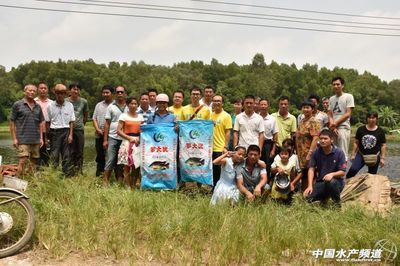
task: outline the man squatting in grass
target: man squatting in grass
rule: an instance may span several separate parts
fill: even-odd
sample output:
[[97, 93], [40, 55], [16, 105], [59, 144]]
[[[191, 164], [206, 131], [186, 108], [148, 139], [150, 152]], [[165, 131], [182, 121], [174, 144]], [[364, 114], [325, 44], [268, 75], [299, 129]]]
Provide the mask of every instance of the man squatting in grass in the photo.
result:
[[13, 142], [13, 146], [16, 148], [19, 159], [17, 175], [21, 177], [25, 174], [26, 162], [29, 158], [30, 162], [29, 168], [31, 172], [34, 172], [36, 165], [36, 160], [40, 157], [39, 152], [40, 147], [43, 146], [43, 127], [44, 117], [40, 106], [34, 99], [37, 92], [37, 87], [33, 85], [29, 84], [24, 87], [24, 98], [14, 103], [12, 107], [10, 122], [10, 130]]
[[[309, 162], [308, 179], [308, 187], [304, 190], [304, 195], [309, 202], [318, 201], [326, 202], [330, 197], [340, 207], [340, 194], [344, 187], [344, 177], [347, 166], [346, 159], [344, 152], [333, 144], [334, 136], [333, 132], [328, 129], [323, 129], [319, 135], [319, 142], [320, 146], [314, 151]], [[314, 178], [317, 180], [313, 183]]]
[[267, 183], [267, 176], [266, 167], [264, 162], [262, 166], [260, 159], [261, 153], [259, 146], [255, 145], [250, 145], [247, 150], [247, 157], [244, 162], [237, 166], [236, 171], [236, 183], [238, 188], [241, 193], [243, 193], [247, 200], [250, 202], [254, 201], [256, 197], [261, 197], [270, 187]]

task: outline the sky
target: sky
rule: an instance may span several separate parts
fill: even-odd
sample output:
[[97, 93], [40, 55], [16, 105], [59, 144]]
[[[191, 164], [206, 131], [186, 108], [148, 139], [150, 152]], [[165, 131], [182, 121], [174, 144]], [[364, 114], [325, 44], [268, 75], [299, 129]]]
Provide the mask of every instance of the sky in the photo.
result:
[[[267, 64], [273, 60], [279, 63], [296, 64], [299, 68], [307, 63], [329, 68], [339, 67], [356, 69], [361, 73], [367, 71], [387, 81], [400, 78], [400, 2], [395, 0], [367, 1], [356, 0], [348, 1], [341, 0], [331, 1], [304, 0], [300, 1], [290, 0], [271, 1], [263, 0], [216, 0], [226, 4], [184, 0], [141, 0], [95, 1], [69, 0], [61, 1], [1, 0], [0, 5], [8, 5], [89, 12], [123, 14], [131, 16], [118, 16], [55, 12], [39, 10], [26, 10], [0, 6], [0, 64], [8, 70], [21, 64], [36, 60], [48, 60], [52, 61], [73, 59], [84, 60], [91, 58], [98, 63], [143, 61], [148, 64], [163, 65], [199, 60], [208, 63], [214, 58], [225, 65], [235, 61], [238, 65], [249, 64], [256, 53], [262, 53]], [[267, 27], [198, 22], [136, 17], [130, 15], [203, 20], [209, 20], [284, 27], [311, 28], [321, 30], [387, 34], [399, 36], [373, 36], [310, 31]], [[360, 28], [266, 20], [267, 17], [258, 15], [258, 19], [240, 17], [246, 13], [303, 18], [309, 18], [321, 20], [346, 21], [341, 23], [349, 26], [380, 27], [385, 29]], [[235, 12], [234, 16], [221, 16], [128, 8], [132, 4], [159, 5], [197, 9], [208, 9]], [[377, 17], [390, 17], [391, 19], [344, 16], [265, 8], [265, 6]], [[114, 7], [95, 6], [87, 4], [111, 4], [115, 5], [124, 1], [124, 6]], [[370, 24], [354, 24], [354, 22], [365, 23]], [[324, 23], [339, 24], [325, 21]], [[227, 4], [234, 3], [242, 5]]]

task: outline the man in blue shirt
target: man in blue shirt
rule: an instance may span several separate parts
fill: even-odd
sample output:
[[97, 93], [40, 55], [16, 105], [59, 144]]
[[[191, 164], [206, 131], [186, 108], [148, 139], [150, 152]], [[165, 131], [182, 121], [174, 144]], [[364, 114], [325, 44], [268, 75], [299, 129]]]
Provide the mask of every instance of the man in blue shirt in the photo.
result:
[[[309, 202], [320, 200], [324, 202], [330, 198], [337, 204], [340, 206], [340, 194], [344, 186], [344, 177], [347, 166], [345, 154], [341, 149], [333, 145], [334, 137], [333, 132], [328, 129], [323, 129], [319, 135], [319, 141], [320, 145], [313, 153], [309, 162], [308, 179], [308, 186], [304, 192], [304, 194]], [[312, 182], [316, 177], [316, 183]]]

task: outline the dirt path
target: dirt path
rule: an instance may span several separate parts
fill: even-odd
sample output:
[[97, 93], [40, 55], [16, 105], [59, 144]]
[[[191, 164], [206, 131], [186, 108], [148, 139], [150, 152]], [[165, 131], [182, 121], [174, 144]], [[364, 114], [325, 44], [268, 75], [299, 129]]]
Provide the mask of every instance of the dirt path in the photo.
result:
[[[49, 257], [46, 251], [35, 252], [33, 251], [28, 251], [16, 255], [1, 259], [0, 260], [0, 266], [31, 266], [35, 265], [52, 266], [69, 266], [82, 265], [95, 266], [122, 265], [120, 266], [130, 265], [129, 260], [118, 261], [114, 259], [101, 257], [100, 256], [94, 257], [90, 257], [84, 256], [80, 254], [71, 254], [67, 257], [61, 260], [49, 258]], [[157, 265], [150, 263], [136, 263], [134, 264], [145, 265]]]

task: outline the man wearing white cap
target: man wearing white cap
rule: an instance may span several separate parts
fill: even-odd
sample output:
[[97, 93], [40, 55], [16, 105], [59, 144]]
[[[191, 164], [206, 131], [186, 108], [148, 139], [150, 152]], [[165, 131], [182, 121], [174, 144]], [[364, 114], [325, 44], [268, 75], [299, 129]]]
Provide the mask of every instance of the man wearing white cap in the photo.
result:
[[169, 98], [167, 94], [161, 93], [156, 96], [156, 110], [153, 115], [148, 118], [147, 124], [168, 123], [175, 123], [176, 119], [175, 115], [167, 111], [169, 100]]

